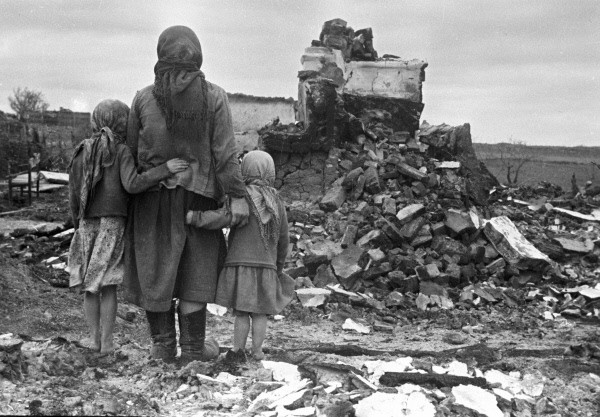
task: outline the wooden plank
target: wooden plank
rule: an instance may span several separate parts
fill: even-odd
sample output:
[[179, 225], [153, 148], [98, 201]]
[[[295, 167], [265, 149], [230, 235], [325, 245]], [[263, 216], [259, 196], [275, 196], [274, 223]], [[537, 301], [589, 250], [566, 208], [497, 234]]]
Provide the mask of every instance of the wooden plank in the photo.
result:
[[68, 184], [69, 182], [69, 174], [67, 173], [56, 172], [44, 171], [40, 171], [41, 178], [45, 179], [48, 183], [55, 184]]

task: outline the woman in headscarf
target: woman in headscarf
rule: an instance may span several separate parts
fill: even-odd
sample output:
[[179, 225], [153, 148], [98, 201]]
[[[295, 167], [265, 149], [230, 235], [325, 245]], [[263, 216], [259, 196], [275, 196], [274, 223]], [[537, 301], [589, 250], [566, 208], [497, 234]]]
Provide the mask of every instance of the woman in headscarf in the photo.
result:
[[248, 207], [244, 197], [244, 187], [237, 159], [233, 129], [227, 96], [224, 90], [206, 80], [200, 68], [203, 58], [199, 40], [191, 29], [183, 26], [174, 26], [167, 29], [160, 35], [157, 48], [158, 60], [154, 68], [155, 80], [153, 84], [139, 91], [134, 98], [129, 118], [127, 143], [137, 157], [138, 168], [142, 171], [148, 170], [173, 157], [183, 158], [190, 163], [190, 169], [161, 182], [159, 186], [137, 196], [132, 203], [132, 246], [128, 263], [131, 268], [126, 281], [128, 299], [145, 309], [152, 340], [151, 356], [169, 362], [175, 359], [177, 345], [175, 326], [175, 299], [179, 300], [177, 311], [180, 329], [181, 362], [215, 359], [220, 351], [214, 338], [206, 338], [206, 303], [214, 301], [219, 268], [224, 256], [224, 240], [221, 230], [204, 230], [185, 225], [185, 215], [188, 210], [213, 210], [225, 195], [231, 198], [232, 226], [243, 226], [248, 219]]
[[[289, 243], [287, 218], [284, 204], [273, 187], [275, 179], [275, 166], [272, 158], [268, 153], [261, 151], [251, 151], [242, 160], [241, 168], [250, 208], [249, 222], [245, 227], [232, 229], [229, 236], [229, 246], [224, 268], [220, 275], [215, 303], [234, 309], [235, 316], [233, 346], [226, 356], [226, 361], [243, 363], [246, 359], [244, 351], [250, 328], [250, 316], [252, 319], [252, 354], [254, 359], [261, 360], [264, 356], [262, 347], [266, 334], [268, 314], [278, 314], [289, 302], [293, 294], [293, 280], [283, 273], [284, 265]], [[187, 219], [193, 224], [198, 217], [197, 213], [190, 212]]]
[[84, 314], [90, 330], [90, 337], [84, 344], [94, 350], [106, 353], [113, 352], [113, 333], [117, 304], [116, 287], [123, 282], [124, 270], [123, 256], [124, 250], [124, 235], [127, 212], [128, 194], [143, 191], [174, 173], [186, 170], [188, 163], [180, 159], [173, 159], [141, 175], [137, 173], [133, 158], [128, 147], [123, 144], [125, 135], [129, 109], [125, 104], [117, 100], [104, 100], [96, 106], [92, 114], [93, 137], [82, 141], [75, 151], [70, 166], [69, 188], [71, 213], [76, 231], [69, 251], [70, 287], [80, 287], [84, 294]]

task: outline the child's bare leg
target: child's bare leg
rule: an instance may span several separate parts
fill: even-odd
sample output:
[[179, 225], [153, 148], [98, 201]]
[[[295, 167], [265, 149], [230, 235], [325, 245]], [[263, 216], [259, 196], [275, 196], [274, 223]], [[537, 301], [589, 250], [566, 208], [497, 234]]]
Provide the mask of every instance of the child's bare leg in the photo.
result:
[[101, 347], [100, 320], [100, 294], [98, 293], [85, 292], [83, 306], [84, 314], [90, 333], [90, 337], [85, 339], [82, 341], [83, 345], [95, 351], [99, 351]]
[[233, 351], [236, 352], [241, 349], [243, 351], [245, 348], [247, 339], [250, 329], [250, 318], [249, 313], [237, 311], [235, 311], [234, 333], [233, 344]]
[[262, 360], [264, 358], [264, 354], [262, 348], [266, 336], [267, 324], [267, 316], [263, 314], [252, 314], [252, 352], [254, 359], [258, 360]]
[[113, 335], [114, 328], [117, 310], [117, 293], [115, 285], [111, 285], [102, 288], [101, 293], [100, 312], [101, 334], [101, 353], [110, 353], [114, 350]]

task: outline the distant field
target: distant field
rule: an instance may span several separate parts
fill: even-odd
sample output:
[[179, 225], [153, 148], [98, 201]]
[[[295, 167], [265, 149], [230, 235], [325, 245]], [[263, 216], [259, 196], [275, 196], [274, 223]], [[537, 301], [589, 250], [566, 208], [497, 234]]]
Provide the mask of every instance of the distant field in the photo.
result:
[[[547, 181], [560, 186], [566, 191], [571, 190], [571, 178], [574, 173], [579, 186], [583, 186], [588, 179], [596, 183], [600, 182], [600, 170], [589, 162], [600, 163], [600, 147], [562, 147], [528, 146], [526, 151], [532, 160], [524, 165], [519, 176], [519, 184], [534, 185], [542, 181]], [[506, 172], [500, 157], [500, 149], [498, 145], [474, 143], [474, 148], [479, 158], [502, 184], [506, 182]]]

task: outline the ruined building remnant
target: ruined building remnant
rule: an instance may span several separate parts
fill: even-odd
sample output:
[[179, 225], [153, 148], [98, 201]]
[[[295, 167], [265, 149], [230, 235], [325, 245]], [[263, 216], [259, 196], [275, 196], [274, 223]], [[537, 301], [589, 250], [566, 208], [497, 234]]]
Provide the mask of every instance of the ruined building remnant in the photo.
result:
[[379, 58], [373, 46], [373, 32], [371, 28], [354, 31], [343, 19], [334, 19], [324, 24], [318, 40], [314, 40], [301, 57], [302, 68], [299, 72], [297, 123], [286, 125], [275, 122], [260, 131], [263, 148], [271, 153], [278, 163], [278, 186], [284, 196], [300, 199], [319, 198], [337, 177], [338, 170], [337, 163], [339, 151], [348, 145], [361, 143], [367, 132], [370, 141], [387, 139], [397, 144], [404, 144], [414, 139], [423, 107], [422, 98], [422, 84], [427, 63], [420, 60], [407, 61], [388, 55]]
[[[469, 124], [458, 126], [420, 124], [420, 117], [424, 106], [422, 90], [427, 63], [419, 59], [405, 60], [385, 53], [381, 58], [373, 46], [373, 32], [371, 28], [355, 31], [339, 18], [324, 23], [319, 40], [314, 40], [301, 57], [302, 68], [298, 74], [297, 123], [286, 125], [276, 121], [260, 130], [262, 147], [273, 155], [277, 170], [276, 186], [284, 198], [312, 203], [318, 202], [323, 211], [336, 211], [346, 201], [368, 201], [386, 192], [398, 202], [406, 197], [408, 201], [435, 191], [450, 206], [484, 205], [496, 180], [477, 159], [472, 147]], [[450, 170], [442, 162], [449, 162]]]

